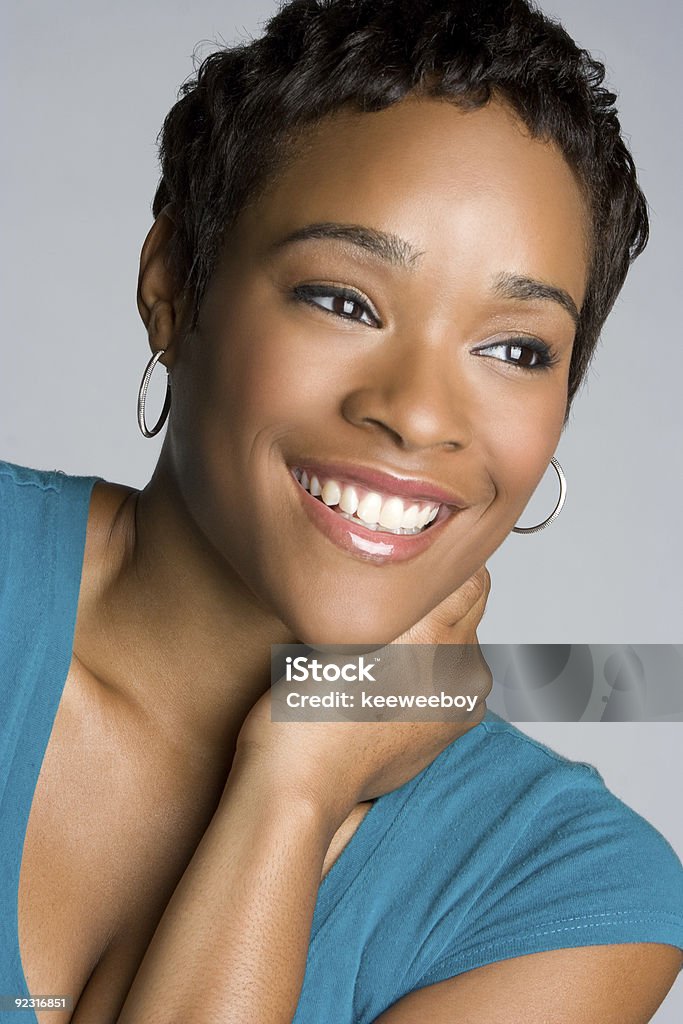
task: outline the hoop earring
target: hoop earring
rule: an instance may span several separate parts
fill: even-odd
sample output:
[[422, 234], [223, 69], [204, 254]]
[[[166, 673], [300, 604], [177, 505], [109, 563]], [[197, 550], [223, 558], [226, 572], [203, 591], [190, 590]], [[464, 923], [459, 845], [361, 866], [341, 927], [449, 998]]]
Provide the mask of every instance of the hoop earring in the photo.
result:
[[525, 528], [513, 527], [512, 532], [523, 534], [529, 534], [538, 532], [548, 526], [551, 522], [555, 520], [560, 513], [565, 502], [567, 490], [567, 483], [562, 469], [558, 461], [553, 456], [551, 463], [556, 472], [559, 479], [560, 487], [560, 494], [556, 505], [550, 516], [539, 524], [534, 526]]
[[137, 410], [137, 418], [139, 427], [143, 435], [148, 438], [156, 435], [164, 424], [169, 412], [171, 401], [171, 378], [166, 367], [167, 385], [163, 408], [158, 421], [152, 429], [148, 429], [145, 419], [145, 402], [151, 376], [158, 361], [166, 350], [159, 350], [149, 361], [142, 379], [138, 395]]

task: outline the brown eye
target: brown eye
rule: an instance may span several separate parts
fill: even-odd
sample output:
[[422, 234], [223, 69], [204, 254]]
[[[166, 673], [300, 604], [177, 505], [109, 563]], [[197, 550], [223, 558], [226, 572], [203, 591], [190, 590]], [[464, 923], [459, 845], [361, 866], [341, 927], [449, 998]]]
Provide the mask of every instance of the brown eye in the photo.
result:
[[341, 319], [354, 321], [372, 326], [380, 326], [379, 318], [371, 308], [368, 302], [362, 299], [360, 295], [346, 288], [338, 288], [331, 285], [300, 285], [293, 289], [293, 293], [296, 298]]
[[508, 360], [522, 366], [533, 366], [537, 364], [539, 355], [528, 346], [515, 344], [509, 344], [505, 346], [510, 355]]
[[526, 370], [539, 370], [547, 368], [556, 362], [556, 357], [548, 345], [535, 338], [524, 338], [520, 337], [496, 342], [475, 350], [475, 354], [499, 360], [509, 365]]
[[364, 310], [361, 304], [352, 299], [339, 295], [335, 295], [332, 300], [332, 311], [338, 315], [348, 317], [352, 319], [361, 319], [363, 315]]

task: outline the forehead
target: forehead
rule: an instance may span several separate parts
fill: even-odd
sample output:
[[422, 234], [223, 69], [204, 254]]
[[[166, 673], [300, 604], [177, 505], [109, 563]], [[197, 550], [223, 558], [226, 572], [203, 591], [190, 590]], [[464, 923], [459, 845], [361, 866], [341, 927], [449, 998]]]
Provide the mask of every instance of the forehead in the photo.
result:
[[501, 272], [521, 273], [562, 284], [580, 307], [584, 295], [588, 262], [588, 220], [583, 194], [576, 178], [556, 144], [533, 138], [507, 105], [497, 100], [478, 110], [465, 110], [444, 99], [410, 97], [379, 112], [367, 113], [345, 110], [326, 117], [300, 137], [265, 193], [239, 220], [259, 249], [309, 223], [334, 222], [365, 225], [396, 234], [422, 253], [420, 263], [430, 274], [447, 266], [452, 274], [466, 273], [474, 278]]

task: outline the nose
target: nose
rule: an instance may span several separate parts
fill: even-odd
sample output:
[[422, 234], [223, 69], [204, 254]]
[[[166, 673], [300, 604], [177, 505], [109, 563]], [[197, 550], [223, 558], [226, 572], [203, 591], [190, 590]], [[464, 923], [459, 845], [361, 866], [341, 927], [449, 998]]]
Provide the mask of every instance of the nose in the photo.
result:
[[472, 440], [465, 381], [458, 378], [454, 360], [444, 353], [442, 346], [420, 346], [416, 343], [409, 347], [396, 345], [391, 358], [385, 358], [367, 369], [359, 386], [350, 390], [343, 401], [342, 412], [347, 421], [362, 428], [387, 434], [402, 450], [416, 450], [433, 447], [466, 448]]

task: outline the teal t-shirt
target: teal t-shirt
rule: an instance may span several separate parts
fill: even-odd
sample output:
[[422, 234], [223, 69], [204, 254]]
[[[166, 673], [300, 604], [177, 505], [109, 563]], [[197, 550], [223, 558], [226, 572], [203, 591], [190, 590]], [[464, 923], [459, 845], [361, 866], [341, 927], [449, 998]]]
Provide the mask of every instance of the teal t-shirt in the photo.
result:
[[[663, 835], [609, 791], [595, 767], [564, 758], [489, 711], [484, 721], [448, 747], [412, 781], [377, 799], [320, 886], [313, 921], [305, 977], [294, 1024], [368, 1024], [405, 993], [494, 961], [555, 948], [635, 942], [667, 943], [683, 948], [683, 866]], [[98, 477], [79, 477], [0, 462], [0, 953], [0, 996], [28, 996], [17, 938], [17, 902], [20, 864], [31, 802], [70, 663], [91, 490]], [[36, 1019], [33, 1010], [7, 1013], [6, 1020]]]

